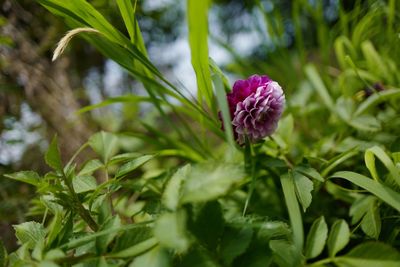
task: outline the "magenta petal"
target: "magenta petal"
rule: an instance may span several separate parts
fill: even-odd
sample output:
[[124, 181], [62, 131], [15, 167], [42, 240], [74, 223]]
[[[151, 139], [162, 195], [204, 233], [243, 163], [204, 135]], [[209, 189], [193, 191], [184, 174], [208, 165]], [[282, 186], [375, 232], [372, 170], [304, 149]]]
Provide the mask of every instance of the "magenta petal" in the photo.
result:
[[234, 130], [235, 136], [239, 144], [243, 144], [245, 139], [245, 134], [253, 142], [272, 134], [276, 129], [285, 104], [285, 97], [282, 89], [278, 83], [272, 80], [267, 76], [253, 75], [246, 80], [239, 80], [235, 82], [232, 92], [226, 95], [232, 118], [232, 123]]

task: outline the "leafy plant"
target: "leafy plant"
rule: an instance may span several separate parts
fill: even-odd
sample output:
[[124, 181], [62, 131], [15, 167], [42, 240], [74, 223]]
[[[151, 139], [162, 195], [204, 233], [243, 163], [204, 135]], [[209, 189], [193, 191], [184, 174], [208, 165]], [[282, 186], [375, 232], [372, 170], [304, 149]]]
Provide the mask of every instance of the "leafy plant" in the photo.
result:
[[[125, 36], [87, 1], [37, 0], [49, 11], [65, 18], [68, 25], [106, 56], [118, 63], [130, 74], [143, 83], [149, 95], [144, 97], [129, 95], [113, 98], [80, 110], [84, 112], [115, 103], [152, 102], [161, 122], [154, 124], [141, 120], [145, 134], [98, 132], [89, 139], [67, 163], [62, 160], [55, 136], [44, 158], [52, 170], [43, 176], [31, 170], [14, 173], [6, 177], [35, 186], [37, 195], [31, 204], [30, 214], [37, 219], [14, 226], [20, 245], [17, 251], [7, 254], [0, 243], [0, 266], [272, 266], [398, 266], [400, 262], [399, 244], [400, 178], [399, 113], [398, 98], [400, 94], [398, 68], [399, 55], [394, 30], [398, 24], [395, 1], [383, 2], [365, 7], [359, 1], [350, 13], [340, 9], [338, 22], [330, 32], [323, 16], [322, 5], [303, 0], [294, 1], [292, 18], [294, 27], [296, 51], [278, 46], [267, 65], [225, 66], [244, 76], [247, 72], [268, 73], [283, 85], [287, 101], [286, 110], [277, 130], [273, 135], [255, 143], [246, 139], [242, 147], [235, 143], [226, 95], [230, 88], [224, 73], [208, 56], [208, 9], [212, 6], [209, 1], [187, 1], [189, 40], [193, 67], [197, 76], [197, 100], [190, 99], [161, 73], [149, 59], [131, 1], [116, 1], [129, 36]], [[281, 35], [279, 9], [272, 16], [260, 2], [255, 8], [263, 14], [271, 37], [278, 45]], [[317, 40], [313, 47], [305, 42], [305, 34], [300, 19], [305, 13], [316, 26]], [[123, 144], [132, 139], [154, 144], [146, 153], [127, 149]], [[94, 155], [79, 166], [75, 161], [76, 156], [90, 148]], [[311, 53], [319, 60], [305, 64]], [[383, 19], [389, 23], [388, 30], [383, 32]], [[66, 47], [69, 40], [63, 39], [59, 45]], [[236, 56], [237, 65], [246, 60]], [[223, 132], [219, 115], [224, 123]]]

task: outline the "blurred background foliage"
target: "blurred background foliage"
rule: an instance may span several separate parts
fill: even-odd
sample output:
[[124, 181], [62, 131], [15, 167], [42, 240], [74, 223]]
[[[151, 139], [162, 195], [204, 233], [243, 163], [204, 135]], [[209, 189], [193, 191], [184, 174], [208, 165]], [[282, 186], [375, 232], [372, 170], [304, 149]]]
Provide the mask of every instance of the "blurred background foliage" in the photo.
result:
[[[288, 109], [294, 116], [284, 122], [293, 121], [298, 134], [288, 137], [296, 147], [285, 146], [294, 161], [301, 155], [327, 156], [347, 151], [355, 141], [363, 149], [377, 143], [395, 147], [400, 132], [399, 107], [397, 99], [384, 105], [378, 114], [350, 118], [357, 106], [375, 91], [386, 91], [391, 88], [398, 88], [400, 83], [399, 13], [399, 4], [394, 0], [339, 1], [335, 0], [312, 1], [308, 0], [285, 1], [277, 0], [214, 0], [209, 13], [209, 33], [210, 55], [233, 82], [235, 78], [243, 78], [255, 73], [266, 74], [280, 83], [290, 97]], [[156, 125], [159, 131], [171, 131], [170, 127], [159, 118], [154, 108], [148, 104], [114, 98], [123, 95], [148, 96], [143, 85], [124, 72], [120, 66], [103, 56], [82, 38], [74, 38], [61, 58], [51, 63], [52, 53], [56, 44], [69, 28], [60, 18], [52, 15], [33, 0], [3, 0], [0, 5], [0, 175], [23, 169], [33, 169], [43, 173], [47, 170], [42, 156], [55, 132], [59, 136], [63, 158], [68, 159], [95, 132], [101, 129], [126, 134], [124, 148], [127, 152], [139, 149], [142, 153], [164, 146], [165, 141], [148, 138], [158, 136], [149, 125]], [[165, 0], [149, 1], [137, 1], [136, 14], [150, 59], [173, 84], [186, 89], [185, 95], [195, 95], [195, 77], [190, 64], [190, 52], [187, 42], [186, 9], [184, 1]], [[25, 221], [33, 188], [1, 178], [0, 187], [0, 236], [11, 251], [15, 246], [14, 233], [10, 225]], [[96, 0], [88, 1], [119, 30], [128, 35], [115, 1]], [[100, 103], [111, 97], [117, 104], [78, 113], [83, 107]], [[336, 133], [332, 131], [328, 124], [336, 124]], [[82, 161], [87, 156], [83, 152]]]

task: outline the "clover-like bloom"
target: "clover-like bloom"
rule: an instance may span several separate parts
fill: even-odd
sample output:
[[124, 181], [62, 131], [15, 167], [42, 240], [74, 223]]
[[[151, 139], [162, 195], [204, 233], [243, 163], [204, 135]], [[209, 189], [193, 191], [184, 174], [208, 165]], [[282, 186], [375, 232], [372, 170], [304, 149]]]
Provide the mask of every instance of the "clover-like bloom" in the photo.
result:
[[240, 80], [236, 81], [231, 92], [227, 94], [227, 98], [229, 106], [235, 136], [239, 144], [243, 144], [247, 135], [250, 141], [254, 142], [272, 134], [276, 130], [278, 122], [282, 114], [285, 102], [285, 97], [282, 89], [280, 85], [266, 76], [253, 75], [246, 80]]

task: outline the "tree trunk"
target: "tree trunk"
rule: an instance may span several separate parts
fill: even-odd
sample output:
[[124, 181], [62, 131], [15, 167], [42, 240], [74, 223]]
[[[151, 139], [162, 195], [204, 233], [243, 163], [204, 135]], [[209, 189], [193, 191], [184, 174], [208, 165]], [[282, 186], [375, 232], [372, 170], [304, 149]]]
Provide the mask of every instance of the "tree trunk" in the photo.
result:
[[49, 130], [50, 135], [57, 133], [59, 138], [62, 155], [64, 159], [68, 159], [81, 145], [85, 143], [92, 132], [93, 132], [85, 118], [76, 115], [75, 113], [80, 107], [74, 92], [71, 80], [72, 75], [69, 72], [69, 60], [65, 57], [53, 62], [50, 61], [51, 53], [48, 53], [48, 49], [43, 49], [44, 38], [48, 38], [48, 32], [45, 37], [42, 32], [35, 37], [35, 30], [42, 31], [45, 27], [49, 28], [51, 25], [41, 25], [43, 29], [34, 29], [37, 20], [42, 20], [43, 24], [43, 18], [38, 18], [37, 14], [33, 14], [27, 11], [14, 1], [7, 0], [3, 4], [2, 8], [7, 15], [7, 23], [1, 28], [0, 36], [6, 36], [12, 39], [13, 46], [0, 45], [1, 60], [3, 64], [1, 71], [11, 80], [23, 88], [24, 96], [27, 102], [31, 107], [33, 111], [41, 115]]

